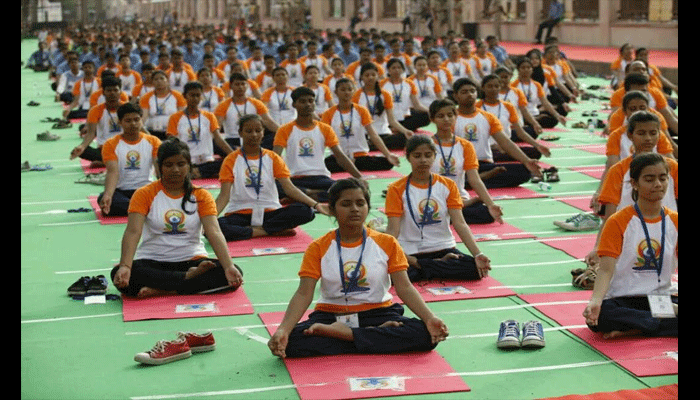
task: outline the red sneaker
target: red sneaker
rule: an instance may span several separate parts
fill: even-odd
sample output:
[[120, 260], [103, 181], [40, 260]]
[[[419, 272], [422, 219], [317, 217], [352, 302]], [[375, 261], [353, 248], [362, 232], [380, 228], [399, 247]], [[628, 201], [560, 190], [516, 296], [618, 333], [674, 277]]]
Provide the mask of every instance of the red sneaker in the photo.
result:
[[148, 352], [137, 353], [134, 358], [135, 361], [145, 364], [154, 365], [160, 365], [191, 357], [192, 353], [186, 340], [179, 338], [172, 341], [158, 341], [154, 347]]
[[190, 348], [192, 353], [206, 352], [215, 350], [215, 340], [212, 332], [208, 332], [204, 334], [198, 334], [190, 332], [178, 332], [178, 340], [183, 339], [187, 342]]

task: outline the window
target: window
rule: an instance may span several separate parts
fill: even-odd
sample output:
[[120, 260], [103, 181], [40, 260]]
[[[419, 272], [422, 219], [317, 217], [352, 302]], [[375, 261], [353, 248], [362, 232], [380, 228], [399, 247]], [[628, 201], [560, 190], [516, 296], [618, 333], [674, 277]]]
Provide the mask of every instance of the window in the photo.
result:
[[[501, 3], [504, 7], [504, 11], [513, 19], [524, 19], [526, 16], [526, 0], [502, 0]], [[495, 0], [483, 0], [483, 10], [492, 13], [495, 11], [493, 7], [495, 4]], [[545, 0], [547, 1], [543, 3], [543, 7], [547, 8], [550, 0]], [[505, 16], [501, 18], [505, 21]], [[486, 17], [486, 19], [490, 19], [492, 17]]]
[[619, 18], [622, 20], [647, 20], [649, 11], [649, 0], [620, 0], [620, 14]]
[[410, 11], [410, 0], [384, 0], [383, 18], [397, 18], [402, 19], [408, 15]]
[[330, 17], [333, 18], [337, 18], [339, 19], [344, 17], [345, 15], [345, 1], [343, 0], [330, 0]]
[[597, 20], [599, 17], [599, 0], [573, 0], [573, 19], [592, 19]]
[[373, 0], [354, 0], [354, 7], [355, 13], [362, 13], [363, 20], [368, 18], [372, 18], [373, 16], [372, 10], [373, 8], [372, 4]]

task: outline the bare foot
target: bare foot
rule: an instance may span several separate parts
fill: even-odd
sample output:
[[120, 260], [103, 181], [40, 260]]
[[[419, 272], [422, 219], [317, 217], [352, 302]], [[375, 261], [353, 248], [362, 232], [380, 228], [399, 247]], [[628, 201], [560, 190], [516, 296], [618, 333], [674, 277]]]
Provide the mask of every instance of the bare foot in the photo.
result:
[[498, 166], [488, 171], [486, 171], [480, 174], [481, 179], [484, 180], [489, 179], [493, 177], [506, 171], [506, 168], [502, 166]]
[[156, 289], [148, 287], [144, 287], [139, 290], [137, 297], [142, 298], [160, 296], [175, 294], [178, 293], [175, 291], [170, 291], [158, 289]]
[[640, 330], [633, 329], [635, 330], [621, 331], [612, 331], [605, 334], [602, 336], [606, 339], [613, 339], [621, 337], [629, 336], [633, 336], [641, 334]]
[[297, 233], [295, 229], [289, 229], [281, 231], [272, 234], [269, 236], [281, 236], [286, 237], [291, 236], [295, 236]]
[[348, 326], [341, 322], [335, 322], [331, 324], [314, 323], [311, 327], [303, 331], [305, 335], [319, 336], [330, 337], [348, 341], [352, 341], [354, 339], [352, 331]]
[[403, 326], [403, 323], [398, 321], [387, 321], [378, 326], [381, 327], [396, 327]]
[[190, 279], [195, 277], [217, 266], [215, 263], [209, 260], [204, 260], [199, 264], [195, 267], [192, 267], [186, 272], [185, 279]]

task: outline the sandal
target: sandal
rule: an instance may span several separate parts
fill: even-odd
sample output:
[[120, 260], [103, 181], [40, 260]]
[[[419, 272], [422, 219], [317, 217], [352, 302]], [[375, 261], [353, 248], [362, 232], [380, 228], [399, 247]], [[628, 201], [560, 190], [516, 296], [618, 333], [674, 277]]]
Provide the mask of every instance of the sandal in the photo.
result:
[[58, 135], [48, 132], [50, 131], [46, 131], [36, 135], [38, 141], [55, 141], [60, 139], [61, 137]]
[[574, 128], [578, 128], [580, 129], [582, 128], [586, 128], [587, 126], [584, 122], [580, 121], [575, 123], [570, 127]]
[[548, 134], [546, 135], [542, 135], [538, 137], [538, 139], [546, 141], [555, 141], [560, 139], [560, 137], [552, 134]]
[[592, 290], [594, 286], [595, 280], [597, 275], [596, 271], [597, 269], [597, 265], [593, 267], [589, 267], [585, 269], [579, 268], [571, 270], [572, 278], [572, 285], [578, 288], [588, 290]]
[[87, 174], [81, 178], [74, 182], [76, 183], [87, 184], [101, 185], [104, 185], [105, 183], [106, 174]]
[[555, 167], [550, 167], [550, 168], [543, 170], [543, 173], [545, 182], [551, 182], [549, 183], [559, 182], [560, 180], [559, 176], [558, 175], [558, 169]]
[[52, 128], [53, 129], [63, 129], [70, 128], [74, 125], [68, 121], [64, 120], [61, 120], [53, 125]]
[[25, 161], [25, 162], [21, 164], [21, 172], [34, 171], [43, 171], [50, 170], [53, 168], [48, 164], [43, 164], [39, 165], [31, 166], [28, 161]]
[[26, 104], [29, 106], [38, 106], [41, 104], [32, 100], [32, 101]]

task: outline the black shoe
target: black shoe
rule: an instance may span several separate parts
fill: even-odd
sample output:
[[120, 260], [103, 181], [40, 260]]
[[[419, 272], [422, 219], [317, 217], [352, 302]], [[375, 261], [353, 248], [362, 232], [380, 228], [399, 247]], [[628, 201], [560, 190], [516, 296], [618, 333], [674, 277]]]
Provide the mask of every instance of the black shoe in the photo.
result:
[[69, 287], [67, 291], [69, 296], [78, 295], [86, 295], [88, 288], [88, 284], [91, 280], [91, 278], [87, 276], [84, 276], [80, 278]]
[[88, 280], [86, 294], [89, 295], [102, 295], [106, 294], [107, 286], [108, 288], [108, 283], [104, 275], [99, 275]]

